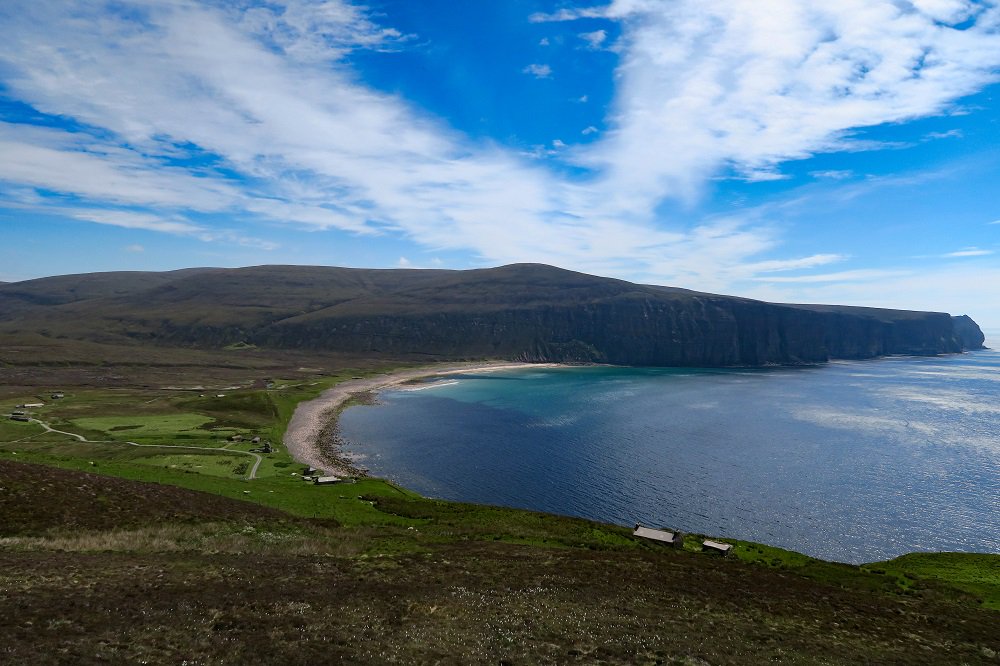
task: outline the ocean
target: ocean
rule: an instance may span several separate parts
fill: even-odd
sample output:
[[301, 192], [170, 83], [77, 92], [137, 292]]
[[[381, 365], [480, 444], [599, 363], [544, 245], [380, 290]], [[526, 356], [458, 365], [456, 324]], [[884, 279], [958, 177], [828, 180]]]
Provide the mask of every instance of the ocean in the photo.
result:
[[341, 416], [340, 429], [349, 453], [372, 472], [430, 497], [524, 508], [628, 525], [635, 523], [767, 543], [831, 560], [856, 563], [884, 560], [911, 551], [1000, 552], [1000, 353], [990, 350], [942, 357], [898, 357], [793, 368], [704, 369], [592, 367], [549, 368], [460, 375], [404, 389], [382, 391], [378, 405], [351, 407]]

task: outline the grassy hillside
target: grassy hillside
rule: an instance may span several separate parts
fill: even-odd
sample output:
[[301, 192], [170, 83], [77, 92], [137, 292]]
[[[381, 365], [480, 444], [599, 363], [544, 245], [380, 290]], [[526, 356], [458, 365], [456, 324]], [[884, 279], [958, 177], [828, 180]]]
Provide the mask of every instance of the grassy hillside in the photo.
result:
[[[303, 486], [274, 500], [285, 512], [233, 500], [207, 500], [172, 487], [131, 483], [90, 474], [5, 462], [0, 465], [0, 484], [16, 501], [0, 501], [0, 522], [9, 526], [0, 541], [0, 648], [9, 663], [183, 662], [208, 663], [431, 663], [624, 663], [754, 664], [763, 662], [849, 664], [993, 663], [1000, 648], [996, 612], [978, 608], [974, 598], [942, 582], [929, 586], [916, 576], [903, 588], [892, 577], [845, 565], [815, 564], [807, 571], [796, 554], [771, 549], [768, 565], [751, 561], [758, 544], [737, 544], [738, 557], [723, 559], [691, 547], [675, 551], [638, 541], [624, 528], [521, 511], [429, 501], [376, 481], [341, 487]], [[316, 510], [301, 499], [308, 491], [342, 524], [304, 520]], [[50, 510], [25, 515], [23, 505], [58, 507], [59, 521]], [[998, 566], [996, 556], [982, 560], [983, 567]], [[894, 563], [907, 576], [906, 563]]]
[[303, 350], [389, 360], [444, 360], [494, 358], [558, 361], [590, 361], [638, 365], [750, 365], [823, 362], [829, 358], [865, 358], [884, 354], [957, 352], [975, 338], [975, 322], [963, 322], [961, 334], [947, 314], [828, 306], [789, 306], [603, 278], [536, 264], [519, 264], [480, 270], [377, 270], [322, 267], [262, 266], [238, 269], [195, 269], [165, 273], [112, 273], [48, 278], [0, 286], [0, 339], [17, 344], [36, 339], [116, 346], [227, 350]]
[[194, 365], [160, 369], [171, 390], [146, 378], [114, 386], [61, 385], [65, 398], [51, 400], [52, 387], [3, 387], [0, 403], [46, 402], [33, 415], [55, 428], [85, 435], [89, 443], [35, 425], [0, 420], [0, 649], [4, 663], [328, 663], [618, 663], [755, 664], [764, 662], [849, 664], [996, 663], [1000, 556], [957, 554], [912, 555], [862, 567], [825, 562], [761, 544], [735, 541], [735, 556], [724, 559], [702, 551], [696, 534], [678, 551], [637, 540], [626, 527], [510, 509], [429, 500], [375, 478], [330, 487], [301, 482], [301, 469], [280, 449], [265, 455], [259, 476], [251, 481], [238, 456], [253, 445], [229, 442], [231, 434], [258, 435], [278, 442], [295, 405], [336, 381], [377, 370], [350, 368], [325, 378], [305, 367], [262, 388], [250, 373], [238, 388], [218, 383], [211, 370]]

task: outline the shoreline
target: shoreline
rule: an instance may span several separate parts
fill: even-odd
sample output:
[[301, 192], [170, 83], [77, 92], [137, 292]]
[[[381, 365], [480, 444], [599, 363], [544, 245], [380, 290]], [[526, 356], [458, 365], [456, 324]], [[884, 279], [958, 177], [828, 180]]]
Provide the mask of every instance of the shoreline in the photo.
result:
[[377, 375], [373, 377], [343, 381], [326, 390], [318, 397], [298, 404], [283, 436], [283, 443], [288, 452], [295, 461], [322, 471], [326, 475], [343, 477], [358, 476], [360, 471], [336, 451], [324, 446], [324, 434], [336, 439], [336, 420], [342, 408], [353, 398], [359, 394], [371, 393], [418, 379], [469, 373], [536, 368], [570, 367], [561, 363], [532, 363], [497, 361], [493, 362], [472, 362], [464, 364], [444, 364], [440, 367], [428, 366]]

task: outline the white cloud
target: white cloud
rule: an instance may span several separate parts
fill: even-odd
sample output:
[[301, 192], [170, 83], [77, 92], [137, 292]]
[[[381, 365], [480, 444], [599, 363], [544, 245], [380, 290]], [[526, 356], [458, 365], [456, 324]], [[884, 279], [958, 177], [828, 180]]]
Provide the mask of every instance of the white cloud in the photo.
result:
[[582, 130], [581, 134], [585, 135], [589, 135], [600, 132], [597, 127], [591, 125]]
[[575, 102], [583, 104], [583, 103], [587, 103], [589, 100], [589, 96], [585, 94], [574, 100]]
[[549, 46], [550, 42], [548, 38], [542, 38], [539, 42], [539, 46]]
[[523, 68], [522, 72], [533, 76], [537, 78], [551, 78], [552, 70], [548, 64], [531, 64]]
[[562, 9], [552, 13], [537, 12], [529, 15], [529, 21], [534, 23], [569, 21], [576, 20], [582, 18], [603, 18], [606, 14], [606, 9], [602, 7], [591, 7], [593, 8]]
[[877, 279], [906, 275], [906, 271], [878, 269], [859, 269], [854, 270], [823, 274], [818, 274], [795, 276], [766, 276], [749, 278], [753, 281], [775, 283], [838, 283], [862, 281], [869, 281]]
[[[770, 273], [832, 263], [836, 254], [766, 259], [780, 249], [781, 231], [760, 216], [677, 221], [659, 219], [655, 211], [665, 197], [692, 199], [709, 179], [731, 174], [751, 180], [781, 179], [780, 162], [824, 151], [886, 148], [851, 137], [854, 128], [945, 112], [954, 101], [993, 80], [1000, 58], [998, 9], [986, 7], [972, 27], [950, 28], [970, 3], [926, 0], [913, 6], [886, 0], [844, 0], [838, 3], [623, 0], [601, 7], [532, 16], [533, 21], [603, 18], [620, 22], [622, 32], [616, 94], [607, 127], [597, 141], [562, 148], [554, 158], [591, 169], [584, 178], [493, 144], [474, 143], [398, 98], [366, 87], [342, 56], [355, 48], [394, 49], [408, 39], [344, 0], [276, 0], [248, 10], [245, 2], [213, 5], [182, 1], [129, 5], [79, 0], [10, 0], [0, 5], [0, 79], [7, 93], [45, 113], [78, 120], [78, 132], [0, 123], [0, 182], [23, 205], [54, 210], [46, 191], [84, 201], [69, 218], [176, 233], [267, 249], [276, 245], [191, 221], [222, 218], [378, 235], [402, 235], [436, 251], [471, 250], [484, 262], [538, 261], [720, 292], [741, 283], [760, 290], [776, 288]], [[810, 277], [817, 284], [828, 279], [862, 281], [857, 270]], [[208, 166], [180, 167], [186, 156], [207, 156]], [[548, 64], [525, 68], [532, 76], [552, 76]]]
[[206, 229], [185, 221], [165, 219], [153, 214], [114, 210], [65, 209], [59, 212], [72, 218], [96, 223], [130, 229], [135, 229], [185, 235], [192, 235], [208, 233]]
[[846, 260], [848, 257], [844, 255], [834, 254], [820, 254], [793, 260], [774, 260], [770, 261], [756, 262], [747, 266], [752, 271], [756, 273], [767, 273], [784, 271], [805, 269], [828, 264], [840, 262]]
[[398, 258], [397, 266], [403, 268], [407, 268], [412, 266], [412, 262], [407, 258], [402, 256]]
[[945, 258], [956, 258], [975, 257], [986, 256], [994, 254], [994, 250], [988, 250], [972, 247], [940, 255]]
[[818, 179], [837, 180], [843, 180], [851, 178], [854, 176], [853, 171], [847, 170], [820, 170], [810, 172], [811, 176]]
[[581, 33], [577, 37], [585, 41], [590, 49], [599, 49], [607, 39], [607, 32], [602, 29], [596, 31]]
[[[804, 3], [797, 0], [771, 0], [767, 2], [678, 0], [668, 3], [651, 0], [615, 0], [599, 13], [622, 22], [620, 81], [609, 128], [603, 141], [579, 158], [582, 164], [604, 171], [608, 190], [648, 211], [662, 195], [695, 198], [708, 178], [720, 172], [767, 173], [783, 161], [829, 151], [886, 148], [852, 139], [850, 130], [942, 113], [956, 100], [996, 80], [1000, 57], [999, 8], [969, 2], [908, 4], [889, 0], [846, 0], [834, 3]], [[974, 24], [957, 29], [941, 23], [941, 16], [958, 17], [970, 14], [975, 4], [982, 10]], [[537, 20], [569, 20], [582, 14], [567, 10]]]
[[964, 133], [958, 129], [954, 129], [942, 132], [930, 132], [923, 137], [926, 141], [950, 138], [964, 138]]
[[742, 296], [780, 302], [801, 303], [848, 303], [852, 305], [926, 311], [946, 311], [955, 314], [969, 314], [984, 330], [993, 329], [1000, 331], [1000, 302], [996, 298], [996, 284], [1000, 284], [1000, 267], [976, 265], [960, 262], [924, 268], [918, 271], [872, 271], [869, 277], [854, 275], [854, 279], [823, 282], [807, 282], [747, 285], [736, 290]]
[[143, 253], [145, 250], [144, 246], [137, 244], [130, 244], [124, 248], [126, 252], [133, 253]]

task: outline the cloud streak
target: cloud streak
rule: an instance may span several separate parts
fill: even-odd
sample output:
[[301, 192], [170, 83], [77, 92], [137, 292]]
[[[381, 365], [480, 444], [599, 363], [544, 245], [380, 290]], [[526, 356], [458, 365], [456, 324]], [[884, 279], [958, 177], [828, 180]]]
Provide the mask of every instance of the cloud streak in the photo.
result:
[[[588, 270], [720, 290], [740, 281], [801, 282], [807, 277], [774, 277], [773, 272], [810, 269], [846, 260], [835, 253], [763, 260], [781, 246], [776, 227], [751, 215], [690, 220], [664, 219], [655, 212], [664, 199], [693, 200], [711, 178], [736, 177], [751, 182], [782, 179], [781, 162], [827, 151], [884, 148], [852, 138], [852, 129], [944, 112], [954, 100], [993, 81], [1000, 56], [996, 5], [946, 0], [924, 1], [854, 0], [816, 5], [789, 0], [715, 2], [618, 0], [606, 6], [530, 16], [532, 22], [599, 19], [620, 22], [618, 87], [606, 130], [588, 126], [580, 136], [597, 135], [537, 159], [499, 145], [472, 141], [401, 99], [364, 86], [344, 58], [356, 49], [404, 49], [411, 37], [377, 22], [364, 10], [343, 0], [285, 0], [258, 4], [184, 1], [128, 4], [101, 1], [10, 0], [0, 7], [0, 79], [11, 93], [43, 114], [75, 120], [72, 130], [0, 123], [0, 178], [7, 193], [19, 192], [20, 205], [62, 210], [73, 219], [267, 247], [267, 243], [208, 228], [204, 215], [269, 225], [377, 236], [403, 235], [429, 248], [471, 250], [485, 262], [542, 261]], [[842, 271], [808, 278], [815, 282], [863, 279], [865, 271]], [[605, 43], [607, 30], [577, 33], [595, 48]], [[532, 77], [551, 77], [551, 67], [535, 63], [523, 70]], [[553, 158], [581, 168], [571, 175], [547, 165]], [[53, 192], [72, 201], [50, 202], [38, 192]], [[848, 172], [827, 171], [815, 177], [837, 179]]]

